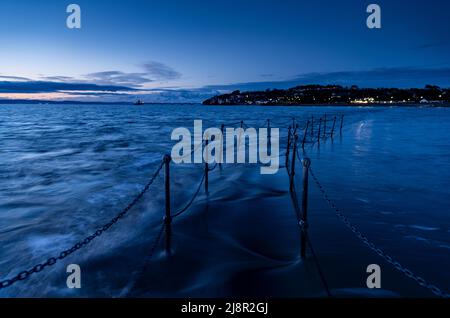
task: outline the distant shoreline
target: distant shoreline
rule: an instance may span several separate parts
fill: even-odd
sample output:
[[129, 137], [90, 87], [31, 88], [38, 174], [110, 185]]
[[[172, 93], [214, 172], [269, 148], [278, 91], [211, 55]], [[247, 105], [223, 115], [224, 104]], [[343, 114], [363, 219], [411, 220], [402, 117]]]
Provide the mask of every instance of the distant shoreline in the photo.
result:
[[320, 85], [313, 84], [298, 86], [286, 89], [269, 89], [262, 91], [246, 91], [242, 92], [238, 90], [225, 94], [214, 96], [204, 101], [202, 105], [248, 105], [273, 106], [277, 105], [290, 106], [309, 106], [314, 105], [329, 106], [395, 106], [401, 106], [406, 105], [411, 107], [429, 105], [438, 105], [444, 107], [448, 107], [450, 103], [450, 89], [446, 88], [441, 88], [434, 85], [427, 85], [423, 88], [360, 88], [355, 85], [348, 87], [337, 85]]
[[409, 103], [375, 104], [364, 104], [366, 103], [358, 104], [354, 103], [350, 104], [346, 103], [340, 104], [267, 104], [263, 105], [251, 104], [210, 104], [206, 105], [204, 103], [203, 106], [208, 107], [212, 106], [219, 107], [268, 107], [266, 108], [275, 107], [363, 107], [372, 108], [376, 107], [397, 108], [440, 108], [438, 107], [446, 108], [450, 108], [450, 103], [430, 103], [426, 104], [416, 103]]
[[[262, 105], [252, 104], [209, 104], [205, 105], [200, 102], [194, 103], [172, 103], [162, 102], [160, 103], [146, 103], [138, 107], [142, 107], [156, 105], [196, 105], [206, 107], [252, 107], [264, 107], [268, 108], [275, 107], [339, 107], [377, 108], [450, 108], [450, 103], [447, 102], [443, 103], [429, 103], [425, 104], [417, 103], [397, 103], [387, 104], [381, 103], [373, 104], [363, 103], [359, 104], [355, 103], [350, 104], [348, 103], [324, 104], [266, 104]], [[118, 102], [91, 102], [69, 101], [58, 101], [60, 102], [52, 101], [14, 101], [8, 100], [6, 101], [0, 100], [0, 105], [68, 105], [86, 105], [121, 106], [136, 106], [132, 103]]]

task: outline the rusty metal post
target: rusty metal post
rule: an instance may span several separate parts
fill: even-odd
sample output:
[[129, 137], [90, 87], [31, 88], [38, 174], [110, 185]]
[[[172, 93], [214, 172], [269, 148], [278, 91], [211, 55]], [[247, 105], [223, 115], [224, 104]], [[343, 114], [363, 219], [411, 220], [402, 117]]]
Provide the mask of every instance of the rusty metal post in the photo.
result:
[[310, 122], [309, 120], [308, 120], [305, 128], [302, 142], [302, 147], [304, 150], [304, 146], [306, 141], [306, 137], [307, 135]]
[[317, 138], [318, 138], [317, 142], [320, 143], [321, 128], [322, 124], [322, 118], [320, 118], [319, 123], [318, 134]]
[[287, 147], [286, 152], [286, 156], [285, 165], [288, 170], [289, 156], [291, 144], [291, 126], [289, 126], [288, 131]]
[[303, 180], [302, 203], [302, 218], [300, 222], [301, 228], [301, 258], [306, 258], [306, 245], [307, 241], [308, 219], [307, 215], [308, 211], [308, 197], [309, 175], [309, 169], [312, 161], [308, 158], [304, 158], [302, 162], [303, 164]]
[[333, 124], [331, 132], [331, 136], [333, 139], [335, 127], [336, 121], [336, 116], [334, 116]]
[[297, 148], [298, 136], [296, 133], [294, 137], [294, 142], [292, 156], [291, 166], [290, 185], [290, 190], [292, 191], [294, 188], [294, 184], [295, 168], [296, 156]]
[[224, 155], [223, 153], [224, 143], [224, 129], [225, 125], [223, 123], [221, 126], [221, 132], [222, 136], [220, 148], [220, 155], [219, 168], [222, 169], [222, 163]]
[[171, 211], [171, 207], [170, 184], [170, 163], [172, 159], [170, 155], [164, 155], [165, 179], [165, 216], [164, 220], [165, 226], [165, 237], [166, 239], [165, 244], [166, 252], [170, 254], [171, 248], [171, 224], [172, 220]]
[[[209, 193], [208, 189], [209, 177], [209, 168], [208, 161], [207, 163], [208, 158], [206, 158], [205, 163], [204, 174], [205, 172], [205, 181], [204, 179], [205, 185], [205, 194], [208, 195]], [[205, 141], [205, 148], [208, 152], [207, 146], [208, 147], [209, 140], [207, 138]]]

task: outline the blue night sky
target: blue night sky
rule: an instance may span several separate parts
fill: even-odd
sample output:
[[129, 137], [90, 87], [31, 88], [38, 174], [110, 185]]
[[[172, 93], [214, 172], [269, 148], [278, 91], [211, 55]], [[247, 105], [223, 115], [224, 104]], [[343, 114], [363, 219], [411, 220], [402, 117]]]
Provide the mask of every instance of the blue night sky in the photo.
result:
[[[409, 0], [368, 1], [346, 0], [291, 1], [253, 0], [132, 0], [128, 1], [84, 0], [63, 1], [7, 0], [0, 2], [0, 98], [63, 99], [71, 100], [128, 101], [140, 96], [146, 101], [198, 101], [217, 93], [237, 89], [285, 88], [301, 84], [328, 84], [357, 85], [365, 87], [395, 86], [400, 87], [422, 87], [426, 84], [435, 84], [445, 87], [450, 86], [450, 0], [419, 1]], [[380, 4], [382, 11], [382, 29], [368, 29], [366, 25], [366, 6], [371, 3]], [[82, 28], [78, 30], [66, 28], [66, 7], [71, 3], [79, 4], [82, 11]]]

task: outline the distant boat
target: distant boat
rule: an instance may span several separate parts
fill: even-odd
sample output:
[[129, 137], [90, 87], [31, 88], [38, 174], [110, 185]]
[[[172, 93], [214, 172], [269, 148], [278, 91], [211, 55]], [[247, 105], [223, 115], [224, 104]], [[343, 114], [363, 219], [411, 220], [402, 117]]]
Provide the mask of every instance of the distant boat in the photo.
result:
[[133, 104], [139, 106], [141, 105], [144, 105], [144, 102], [143, 101], [139, 99], [140, 100], [138, 100]]

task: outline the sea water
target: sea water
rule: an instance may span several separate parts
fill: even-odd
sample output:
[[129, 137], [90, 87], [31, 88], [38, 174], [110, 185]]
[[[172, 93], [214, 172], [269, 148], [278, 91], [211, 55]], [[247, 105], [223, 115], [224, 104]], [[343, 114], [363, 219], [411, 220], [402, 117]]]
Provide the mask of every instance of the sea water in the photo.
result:
[[[360, 231], [381, 249], [418, 275], [449, 292], [450, 283], [450, 108], [379, 107], [273, 107], [239, 106], [165, 105], [128, 106], [124, 105], [75, 105], [0, 105], [0, 279], [10, 277], [59, 253], [90, 234], [117, 214], [139, 193], [161, 161], [163, 154], [169, 153], [175, 142], [170, 139], [173, 128], [192, 127], [194, 120], [201, 119], [205, 127], [219, 127], [223, 123], [235, 123], [243, 120], [250, 127], [264, 127], [270, 118], [272, 127], [280, 128], [280, 145], [284, 144], [293, 117], [300, 121], [314, 116], [315, 120], [327, 113], [327, 130], [331, 129], [333, 117], [344, 113], [344, 127], [341, 135], [337, 121], [334, 138], [314, 145], [307, 144], [304, 156], [311, 157], [313, 170], [332, 200]], [[301, 286], [303, 281], [289, 270], [301, 263], [298, 258], [298, 234], [295, 226], [273, 228], [270, 219], [292, 214], [287, 179], [280, 173], [273, 182], [261, 182], [257, 168], [250, 165], [224, 165], [225, 176], [210, 180], [212, 191], [209, 198], [216, 206], [226, 202], [268, 212], [259, 218], [261, 227], [270, 229], [272, 238], [288, 236], [281, 246], [263, 244], [264, 234], [241, 224], [227, 224], [226, 210], [219, 215], [226, 227], [214, 232], [214, 221], [204, 220], [211, 236], [236, 248], [226, 253], [229, 269], [203, 256], [204, 266], [198, 266], [188, 257], [176, 269], [177, 287], [164, 285], [164, 280], [156, 281], [151, 292], [139, 290], [138, 295], [163, 296], [221, 296], [244, 295], [323, 296], [318, 292], [300, 293], [292, 286]], [[50, 268], [0, 292], [0, 296], [121, 296], [130, 294], [130, 274], [140, 266], [159, 228], [164, 212], [163, 178], [159, 177], [149, 191], [128, 216], [91, 244]], [[331, 289], [336, 295], [433, 296], [367, 248], [336, 216], [310, 179], [310, 237]], [[172, 170], [173, 205], [180, 206], [189, 198], [203, 172], [203, 165], [182, 165]], [[285, 283], [270, 276], [262, 290], [235, 282], [262, 269], [288, 272], [292, 279]], [[366, 267], [373, 263], [381, 265], [383, 292], [370, 294], [365, 285]], [[82, 264], [83, 289], [67, 290], [65, 266], [72, 263]], [[185, 238], [185, 250], [194, 252], [199, 244], [214, 247], [212, 242], [193, 240], [193, 233]], [[274, 196], [286, 204], [271, 206], [258, 206], [258, 201]], [[259, 255], [258, 265], [241, 262], [239, 255], [245, 253], [250, 259]], [[284, 263], [275, 265], [267, 260], [281, 258]], [[204, 209], [205, 201], [199, 200], [195, 209]]]

